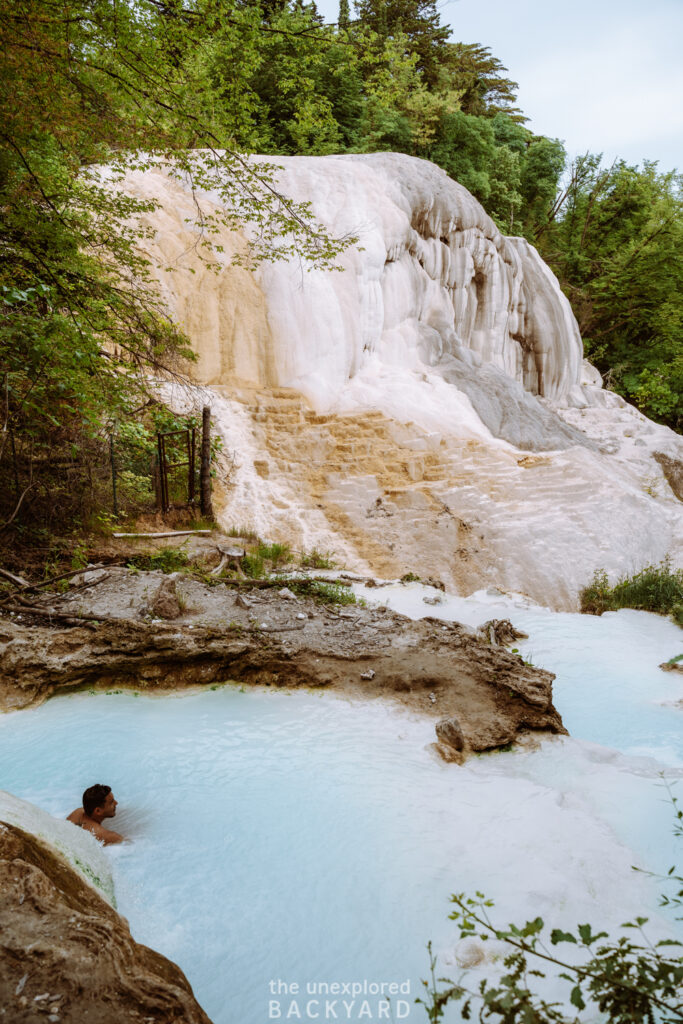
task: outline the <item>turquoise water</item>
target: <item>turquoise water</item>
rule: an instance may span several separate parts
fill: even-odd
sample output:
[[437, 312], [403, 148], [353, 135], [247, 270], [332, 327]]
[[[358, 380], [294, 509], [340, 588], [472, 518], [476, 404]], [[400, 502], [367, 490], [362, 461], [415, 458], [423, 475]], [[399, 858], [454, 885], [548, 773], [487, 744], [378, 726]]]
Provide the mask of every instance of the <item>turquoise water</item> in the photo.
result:
[[[446, 966], [452, 964], [458, 937], [447, 917], [450, 892], [481, 889], [495, 898], [503, 921], [546, 914], [558, 926], [584, 920], [615, 925], [638, 912], [656, 912], [657, 888], [630, 865], [666, 870], [674, 857], [670, 812], [657, 774], [665, 765], [673, 782], [682, 766], [681, 711], [656, 702], [680, 696], [680, 678], [652, 670], [652, 664], [679, 652], [671, 647], [681, 634], [655, 617], [623, 612], [600, 620], [520, 608], [507, 616], [529, 632], [533, 661], [558, 671], [556, 701], [576, 739], [545, 742], [539, 750], [476, 758], [462, 768], [441, 763], [432, 755], [433, 725], [378, 703], [359, 705], [324, 694], [224, 689], [160, 698], [123, 694], [62, 696], [37, 709], [0, 718], [0, 786], [63, 817], [78, 804], [82, 788], [98, 780], [111, 784], [120, 804], [115, 826], [133, 841], [111, 851], [120, 911], [129, 919], [134, 937], [173, 958], [185, 971], [201, 1004], [217, 1024], [260, 1024], [268, 1019], [269, 1000], [280, 998], [284, 1018], [288, 997], [271, 993], [270, 982], [299, 983], [403, 983], [411, 994], [395, 996], [395, 1019], [425, 1020], [413, 1002], [427, 968], [426, 943], [430, 938]], [[468, 614], [480, 621], [493, 616], [489, 608], [470, 601]], [[379, 997], [368, 995], [368, 1008], [377, 1018]], [[361, 1019], [359, 996], [347, 1019]]]

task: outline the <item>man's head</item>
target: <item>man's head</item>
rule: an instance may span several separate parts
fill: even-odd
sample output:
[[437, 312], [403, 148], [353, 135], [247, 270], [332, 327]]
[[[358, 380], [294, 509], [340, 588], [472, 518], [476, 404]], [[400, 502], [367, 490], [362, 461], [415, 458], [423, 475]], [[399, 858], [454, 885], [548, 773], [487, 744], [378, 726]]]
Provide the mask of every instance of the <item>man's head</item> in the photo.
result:
[[100, 823], [103, 819], [115, 816], [117, 803], [109, 786], [97, 784], [88, 788], [83, 794], [82, 800], [84, 813], [90, 818]]

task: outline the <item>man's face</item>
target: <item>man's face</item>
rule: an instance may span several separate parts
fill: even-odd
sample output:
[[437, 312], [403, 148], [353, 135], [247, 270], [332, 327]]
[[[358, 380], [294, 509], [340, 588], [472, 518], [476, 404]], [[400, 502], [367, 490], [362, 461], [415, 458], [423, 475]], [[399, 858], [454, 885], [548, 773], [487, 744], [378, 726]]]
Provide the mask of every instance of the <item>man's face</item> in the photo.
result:
[[117, 802], [114, 797], [113, 792], [109, 792], [106, 797], [100, 809], [102, 813], [102, 818], [110, 818], [115, 816], [116, 812]]

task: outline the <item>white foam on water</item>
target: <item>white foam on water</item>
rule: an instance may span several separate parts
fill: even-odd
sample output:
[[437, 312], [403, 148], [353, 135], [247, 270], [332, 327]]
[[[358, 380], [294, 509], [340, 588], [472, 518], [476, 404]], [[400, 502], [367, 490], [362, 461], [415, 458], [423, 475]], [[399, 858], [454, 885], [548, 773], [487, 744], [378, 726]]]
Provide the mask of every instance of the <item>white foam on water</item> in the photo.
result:
[[575, 738], [553, 738], [536, 749], [481, 756], [460, 767], [441, 763], [431, 751], [433, 723], [379, 702], [355, 703], [324, 693], [221, 689], [158, 699], [122, 693], [63, 696], [33, 710], [0, 718], [2, 786], [63, 818], [74, 807], [83, 788], [99, 780], [112, 785], [121, 806], [114, 825], [134, 841], [107, 851], [114, 869], [119, 906], [136, 938], [175, 960], [186, 973], [200, 1002], [217, 1024], [238, 1020], [255, 1024], [268, 1020], [269, 981], [411, 981], [409, 1021], [426, 1019], [412, 1003], [428, 967], [425, 945], [430, 938], [446, 967], [453, 964], [459, 935], [448, 918], [450, 893], [480, 890], [495, 899], [499, 921], [523, 921], [539, 914], [555, 927], [571, 927], [584, 920], [613, 929], [639, 913], [653, 916], [653, 935], [668, 935], [672, 926], [657, 910], [658, 884], [631, 866], [665, 872], [675, 860], [671, 809], [658, 774], [664, 767], [671, 783], [682, 774], [681, 711], [657, 702], [680, 693], [681, 683], [655, 666], [678, 652], [680, 632], [659, 617], [627, 612], [596, 619], [548, 612], [523, 600], [488, 594], [427, 607], [428, 587], [398, 585], [365, 593], [405, 612], [459, 618], [475, 625], [491, 617], [507, 617], [531, 635], [524, 645], [536, 663], [557, 671], [556, 702]]

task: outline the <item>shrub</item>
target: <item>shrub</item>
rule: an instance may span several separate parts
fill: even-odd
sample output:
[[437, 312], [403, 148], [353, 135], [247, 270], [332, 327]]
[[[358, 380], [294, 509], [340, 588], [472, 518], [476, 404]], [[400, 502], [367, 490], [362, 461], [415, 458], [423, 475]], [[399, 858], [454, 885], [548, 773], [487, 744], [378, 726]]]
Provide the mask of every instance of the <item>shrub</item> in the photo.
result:
[[145, 571], [160, 570], [165, 573], [171, 573], [179, 571], [188, 565], [188, 555], [179, 548], [167, 547], [153, 554], [136, 555], [127, 563], [129, 567]]
[[261, 578], [264, 574], [264, 563], [263, 558], [256, 553], [252, 553], [246, 555], [241, 562], [242, 568], [245, 575], [251, 578]]
[[313, 581], [309, 592], [314, 599], [321, 603], [328, 604], [348, 605], [358, 603], [356, 597], [351, 588], [344, 587], [336, 584]]
[[626, 608], [645, 610], [662, 614], [672, 614], [678, 625], [683, 625], [683, 569], [672, 569], [669, 559], [665, 559], [658, 565], [647, 566], [631, 577], [624, 576], [611, 588], [606, 572], [602, 569], [596, 571], [590, 584], [581, 591], [581, 612], [600, 615], [605, 611]]
[[[425, 998], [416, 1000], [425, 1008], [430, 1024], [441, 1024], [448, 1003], [459, 1002], [461, 1018], [504, 1024], [584, 1024], [596, 1020], [596, 1007], [611, 1024], [672, 1024], [683, 1019], [682, 987], [683, 961], [679, 954], [683, 944], [671, 938], [652, 942], [646, 934], [647, 917], [639, 917], [623, 925], [617, 938], [604, 931], [594, 931], [590, 924], [579, 924], [573, 933], [556, 928], [548, 931], [541, 916], [520, 926], [512, 924], [502, 928], [491, 920], [490, 909], [494, 904], [480, 893], [471, 898], [462, 893], [450, 897], [455, 908], [449, 917], [457, 923], [461, 938], [497, 939], [506, 942], [505, 971], [493, 980], [479, 979], [476, 988], [468, 988], [466, 970], [457, 981], [436, 977], [436, 958], [429, 943], [431, 981], [423, 981]], [[549, 964], [570, 987], [566, 997], [573, 1008], [569, 1017], [560, 1002], [549, 1003], [534, 990], [537, 978], [544, 979]], [[679, 911], [683, 905], [683, 879], [673, 866], [661, 882], [675, 887], [673, 895], [661, 894], [660, 905]], [[683, 814], [670, 788], [666, 786], [674, 812], [674, 836], [683, 837]], [[561, 945], [568, 945], [573, 952], [564, 956], [554, 950]]]
[[292, 552], [290, 546], [285, 543], [275, 543], [268, 545], [260, 541], [256, 551], [256, 556], [264, 561], [270, 561], [275, 569], [281, 562], [286, 563], [291, 561]]
[[309, 552], [301, 551], [300, 564], [301, 568], [326, 569], [333, 569], [337, 566], [332, 558], [330, 552], [321, 552], [315, 547]]

